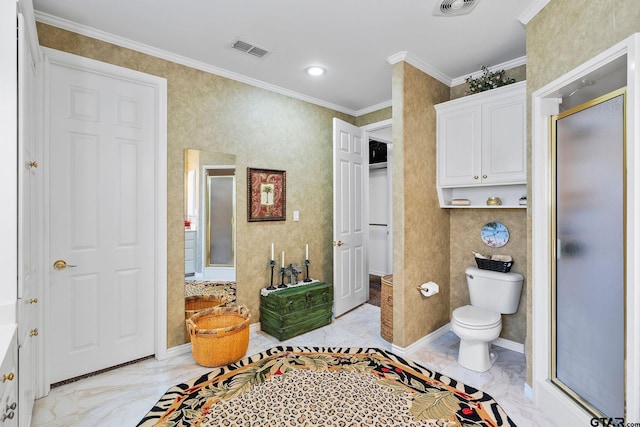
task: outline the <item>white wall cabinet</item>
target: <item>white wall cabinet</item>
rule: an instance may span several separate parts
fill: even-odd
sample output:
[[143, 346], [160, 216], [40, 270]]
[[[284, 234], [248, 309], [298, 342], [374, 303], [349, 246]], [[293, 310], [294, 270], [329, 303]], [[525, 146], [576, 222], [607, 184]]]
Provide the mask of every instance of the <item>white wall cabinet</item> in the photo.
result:
[[450, 203], [454, 199], [469, 199], [469, 207], [486, 207], [486, 200], [490, 197], [499, 197], [503, 203], [500, 207], [524, 207], [519, 205], [519, 199], [526, 194], [526, 81], [439, 104], [435, 106], [437, 113], [437, 154], [438, 168], [437, 183], [441, 207], [455, 207]]
[[196, 230], [185, 230], [185, 275], [194, 275], [196, 268]]

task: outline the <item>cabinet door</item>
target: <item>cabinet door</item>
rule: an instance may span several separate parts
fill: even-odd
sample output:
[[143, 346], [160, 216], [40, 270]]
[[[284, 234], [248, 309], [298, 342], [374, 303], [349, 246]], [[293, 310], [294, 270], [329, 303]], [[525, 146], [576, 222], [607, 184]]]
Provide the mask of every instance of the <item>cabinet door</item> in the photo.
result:
[[438, 114], [437, 124], [438, 128], [438, 185], [443, 186], [471, 185], [480, 183], [481, 107], [477, 105], [443, 112]]
[[484, 104], [482, 108], [482, 183], [490, 185], [494, 184], [521, 183], [526, 182], [525, 123], [526, 124], [525, 98], [519, 93], [513, 96]]
[[0, 375], [3, 379], [0, 383], [0, 412], [1, 426], [12, 427], [18, 426], [18, 398], [17, 394], [18, 388], [17, 383], [20, 378], [17, 369], [17, 343], [15, 334], [15, 330], [9, 332], [6, 326], [0, 333], [5, 334], [11, 333], [11, 339], [6, 342], [4, 336], [2, 340], [3, 345], [8, 345], [6, 353], [0, 365]]

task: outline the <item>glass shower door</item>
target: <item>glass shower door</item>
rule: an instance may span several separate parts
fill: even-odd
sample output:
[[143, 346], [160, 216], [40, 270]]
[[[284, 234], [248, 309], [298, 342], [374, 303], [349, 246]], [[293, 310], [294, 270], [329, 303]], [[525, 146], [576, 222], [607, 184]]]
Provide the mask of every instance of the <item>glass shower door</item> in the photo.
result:
[[563, 113], [553, 118], [555, 134], [555, 196], [554, 225], [555, 231], [553, 276], [553, 369], [552, 376], [554, 383], [596, 416], [624, 417], [625, 330], [624, 321], [625, 260], [624, 115], [624, 90], [619, 90]]

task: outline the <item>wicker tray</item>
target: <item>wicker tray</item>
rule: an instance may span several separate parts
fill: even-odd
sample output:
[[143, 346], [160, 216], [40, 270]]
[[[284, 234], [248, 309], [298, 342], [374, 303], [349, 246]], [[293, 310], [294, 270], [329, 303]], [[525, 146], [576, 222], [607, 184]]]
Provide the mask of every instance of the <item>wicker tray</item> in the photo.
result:
[[187, 328], [191, 337], [192, 353], [195, 360], [199, 365], [210, 367], [225, 365], [239, 360], [247, 351], [249, 340], [250, 313], [246, 306], [237, 307], [218, 307], [201, 310], [186, 321]]
[[494, 260], [479, 258], [475, 258], [478, 268], [485, 270], [489, 270], [494, 271], [501, 272], [505, 273], [510, 271], [514, 261], [508, 262], [498, 261]]

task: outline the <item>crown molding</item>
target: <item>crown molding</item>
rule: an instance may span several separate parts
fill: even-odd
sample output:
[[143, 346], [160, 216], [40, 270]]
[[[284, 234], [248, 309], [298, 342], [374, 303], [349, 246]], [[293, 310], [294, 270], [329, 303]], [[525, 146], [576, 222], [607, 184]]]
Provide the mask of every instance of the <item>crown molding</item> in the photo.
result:
[[355, 112], [355, 116], [357, 117], [373, 112], [392, 106], [392, 100], [389, 100], [358, 110]]
[[[506, 70], [514, 68], [526, 64], [526, 55], [518, 58], [508, 61], [489, 67], [488, 66], [489, 71], [493, 72], [501, 70]], [[469, 76], [460, 76], [452, 80], [451, 86], [455, 86], [466, 82], [466, 80]], [[482, 70], [478, 70], [470, 74], [471, 78], [476, 78], [482, 75]]]
[[[465, 83], [468, 76], [462, 76], [455, 78], [451, 78], [433, 67], [425, 63], [418, 59], [410, 53], [405, 51], [401, 51], [387, 58], [387, 61], [392, 65], [399, 62], [404, 61], [419, 69], [435, 78], [450, 87]], [[526, 64], [526, 55], [518, 58], [489, 67], [490, 72], [504, 69], [509, 69]], [[482, 75], [482, 70], [479, 70], [471, 73], [471, 77], [475, 78]]]
[[402, 51], [388, 57], [387, 61], [392, 65], [402, 61], [406, 62], [422, 71], [427, 74], [440, 81], [448, 86], [451, 86], [452, 79], [434, 67], [422, 61], [410, 53], [406, 51]]
[[550, 1], [551, 0], [535, 0], [518, 18], [519, 22], [526, 26]]
[[237, 73], [185, 57], [141, 43], [124, 38], [48, 14], [35, 10], [35, 19], [40, 22], [89, 37], [166, 60], [227, 78], [259, 88], [333, 110], [357, 117], [357, 111], [297, 92]]

